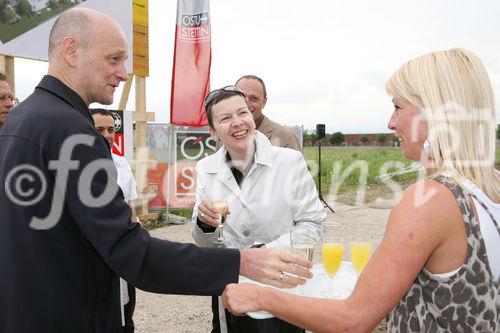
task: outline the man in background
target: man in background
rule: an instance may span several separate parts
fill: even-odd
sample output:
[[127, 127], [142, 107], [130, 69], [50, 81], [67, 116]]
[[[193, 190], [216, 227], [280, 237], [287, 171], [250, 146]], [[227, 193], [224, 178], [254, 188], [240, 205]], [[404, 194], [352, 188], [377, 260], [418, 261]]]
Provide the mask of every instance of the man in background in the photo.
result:
[[[109, 145], [113, 161], [117, 170], [117, 182], [121, 189], [125, 200], [129, 205], [132, 212], [132, 222], [139, 222], [135, 210], [133, 200], [137, 199], [136, 183], [130, 166], [127, 160], [123, 157], [112, 153], [112, 149], [115, 139], [115, 123], [113, 115], [110, 111], [103, 109], [90, 109], [96, 130], [105, 138]], [[120, 301], [122, 309], [122, 317], [123, 333], [133, 333], [135, 328], [133, 318], [133, 314], [135, 309], [136, 299], [136, 292], [135, 287], [127, 283], [124, 279], [120, 278]]]
[[11, 110], [13, 107], [16, 100], [10, 87], [7, 81], [8, 77], [3, 73], [0, 72], [0, 126], [1, 128]]
[[266, 104], [267, 100], [267, 94], [266, 87], [262, 79], [254, 75], [246, 75], [238, 79], [235, 85], [245, 93], [248, 106], [253, 116], [256, 125], [256, 129], [265, 135], [270, 140], [272, 145], [277, 146], [294, 149], [300, 151], [300, 145], [296, 136], [290, 129], [275, 122], [263, 115], [262, 111]]

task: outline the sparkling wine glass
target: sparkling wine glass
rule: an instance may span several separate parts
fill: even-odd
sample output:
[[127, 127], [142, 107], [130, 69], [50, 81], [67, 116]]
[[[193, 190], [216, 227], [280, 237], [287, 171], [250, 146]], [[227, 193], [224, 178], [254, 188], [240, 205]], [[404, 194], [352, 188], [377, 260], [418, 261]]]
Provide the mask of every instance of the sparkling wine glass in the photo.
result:
[[224, 223], [227, 217], [228, 213], [228, 204], [226, 200], [217, 200], [212, 202], [213, 208], [218, 212], [219, 216], [219, 224], [218, 228], [219, 232], [217, 239], [213, 243], [219, 246], [223, 247], [226, 239], [225, 238], [223, 233]]
[[340, 267], [343, 255], [343, 243], [339, 241], [339, 234], [341, 225], [337, 223], [332, 223], [328, 222], [323, 224], [322, 243], [322, 259], [324, 268], [328, 278], [328, 287], [326, 291], [322, 292], [323, 296], [335, 298], [339, 297], [339, 294], [334, 292], [334, 277]]
[[[290, 233], [290, 242], [292, 253], [299, 256], [312, 262], [314, 253], [314, 249], [315, 245], [319, 243], [321, 237], [321, 233], [320, 229], [316, 226], [312, 224], [304, 223], [300, 223], [300, 224], [293, 226]], [[304, 287], [302, 284], [299, 288], [299, 294], [304, 295]]]

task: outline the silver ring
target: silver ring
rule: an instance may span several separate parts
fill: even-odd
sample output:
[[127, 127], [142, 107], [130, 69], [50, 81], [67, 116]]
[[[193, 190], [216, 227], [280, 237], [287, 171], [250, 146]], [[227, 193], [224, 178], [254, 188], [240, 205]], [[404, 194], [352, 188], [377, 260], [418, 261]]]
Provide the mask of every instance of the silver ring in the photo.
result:
[[202, 218], [206, 215], [202, 212], [200, 214], [201, 219]]
[[281, 272], [279, 279], [279, 280], [283, 280], [285, 275], [284, 276], [284, 272]]

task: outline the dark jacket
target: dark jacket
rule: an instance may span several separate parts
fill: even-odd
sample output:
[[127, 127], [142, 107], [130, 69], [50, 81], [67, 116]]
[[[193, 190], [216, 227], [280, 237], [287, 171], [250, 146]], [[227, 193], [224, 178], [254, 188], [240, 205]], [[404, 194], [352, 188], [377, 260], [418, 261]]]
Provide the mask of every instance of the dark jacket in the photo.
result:
[[[220, 294], [226, 284], [237, 281], [239, 269], [239, 251], [233, 250], [199, 248], [191, 244], [181, 244], [153, 238], [137, 224], [130, 221], [131, 213], [119, 190], [106, 200], [106, 183], [115, 184], [114, 174], [102, 171], [92, 172], [92, 166], [99, 167], [110, 162], [110, 151], [105, 141], [94, 128], [92, 118], [83, 100], [72, 90], [54, 77], [45, 76], [33, 94], [13, 110], [8, 120], [0, 130], [0, 179], [6, 185], [0, 187], [0, 330], [4, 333], [43, 332], [121, 332], [118, 275], [142, 290], [160, 293], [209, 295]], [[63, 212], [49, 221], [54, 225], [48, 228], [32, 218], [45, 219], [59, 203]], [[57, 162], [66, 151], [71, 153], [72, 163]], [[96, 202], [81, 197], [90, 192], [94, 198], [103, 196]], [[22, 196], [31, 203], [18, 201]], [[70, 169], [65, 180], [64, 169]], [[72, 139], [81, 143], [71, 144]], [[81, 142], [83, 137], [90, 142]]]

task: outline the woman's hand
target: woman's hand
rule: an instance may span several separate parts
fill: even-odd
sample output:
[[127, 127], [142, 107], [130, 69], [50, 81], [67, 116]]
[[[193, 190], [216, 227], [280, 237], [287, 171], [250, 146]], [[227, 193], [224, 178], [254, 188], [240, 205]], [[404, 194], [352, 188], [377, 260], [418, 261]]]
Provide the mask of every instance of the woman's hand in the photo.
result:
[[[207, 200], [202, 200], [198, 206], [198, 219], [205, 224], [216, 228], [219, 226], [220, 222], [220, 213], [217, 212], [214, 208], [212, 202], [211, 202]], [[227, 214], [229, 215], [229, 211]]]
[[268, 288], [264, 288], [249, 284], [228, 284], [226, 287], [222, 296], [222, 300], [225, 308], [226, 308], [232, 313], [239, 316], [244, 315], [249, 312], [259, 311], [262, 310], [261, 302], [267, 295]]

